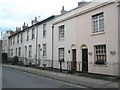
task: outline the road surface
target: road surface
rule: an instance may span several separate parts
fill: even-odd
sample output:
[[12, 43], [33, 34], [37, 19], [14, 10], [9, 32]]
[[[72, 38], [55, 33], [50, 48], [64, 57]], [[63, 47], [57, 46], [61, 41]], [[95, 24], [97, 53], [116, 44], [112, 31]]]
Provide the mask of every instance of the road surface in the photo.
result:
[[32, 74], [24, 72], [17, 70], [12, 69], [5, 67], [3, 67], [2, 70], [2, 88], [85, 88], [81, 86], [80, 86], [67, 83], [60, 81], [55, 80], [48, 78]]

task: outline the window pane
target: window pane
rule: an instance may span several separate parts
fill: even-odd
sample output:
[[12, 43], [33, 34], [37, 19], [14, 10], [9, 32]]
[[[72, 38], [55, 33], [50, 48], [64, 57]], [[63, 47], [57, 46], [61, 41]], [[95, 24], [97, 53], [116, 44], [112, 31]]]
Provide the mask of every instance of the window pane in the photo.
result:
[[106, 63], [106, 45], [96, 45], [95, 48], [95, 61], [105, 61]]
[[64, 25], [60, 26], [59, 27], [59, 39], [64, 39]]
[[97, 16], [93, 16], [93, 28], [94, 32], [97, 32], [105, 30], [104, 29], [104, 17], [103, 13], [99, 14]]

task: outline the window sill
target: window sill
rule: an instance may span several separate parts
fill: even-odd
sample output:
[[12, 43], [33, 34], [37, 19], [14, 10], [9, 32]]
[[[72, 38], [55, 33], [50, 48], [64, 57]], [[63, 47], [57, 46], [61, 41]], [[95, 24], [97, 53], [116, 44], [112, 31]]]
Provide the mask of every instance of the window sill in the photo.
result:
[[66, 39], [59, 39], [59, 41], [64, 41]]
[[107, 67], [107, 64], [94, 64], [93, 66], [105, 67]]
[[45, 35], [43, 38], [47, 38]]
[[35, 40], [35, 38], [34, 38], [30, 40]]
[[106, 33], [103, 31], [99, 32], [93, 32], [91, 36], [104, 34]]
[[47, 58], [47, 56], [43, 56], [43, 58]]

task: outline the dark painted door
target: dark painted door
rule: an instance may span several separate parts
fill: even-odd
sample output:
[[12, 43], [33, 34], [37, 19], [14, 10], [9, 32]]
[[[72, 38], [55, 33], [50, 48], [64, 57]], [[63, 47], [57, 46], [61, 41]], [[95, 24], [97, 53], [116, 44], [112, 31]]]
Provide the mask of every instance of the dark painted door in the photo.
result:
[[76, 49], [73, 49], [72, 52], [72, 70], [76, 70]]
[[88, 72], [88, 49], [82, 49], [82, 72]]

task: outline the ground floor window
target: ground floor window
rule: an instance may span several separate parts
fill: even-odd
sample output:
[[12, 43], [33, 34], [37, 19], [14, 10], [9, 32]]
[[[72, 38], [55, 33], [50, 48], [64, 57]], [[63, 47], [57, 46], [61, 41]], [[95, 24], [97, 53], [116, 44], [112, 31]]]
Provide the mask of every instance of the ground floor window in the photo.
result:
[[64, 61], [64, 48], [59, 48], [59, 61]]
[[106, 52], [106, 45], [105, 44], [103, 45], [96, 45], [94, 46], [95, 54], [95, 64], [105, 64], [106, 60], [106, 55], [107, 57]]
[[19, 47], [19, 58], [21, 55], [21, 47]]
[[31, 59], [32, 55], [32, 45], [29, 45], [29, 56]]
[[46, 57], [47, 55], [47, 48], [46, 44], [43, 44], [43, 57]]
[[11, 57], [13, 57], [13, 49], [11, 49]]

